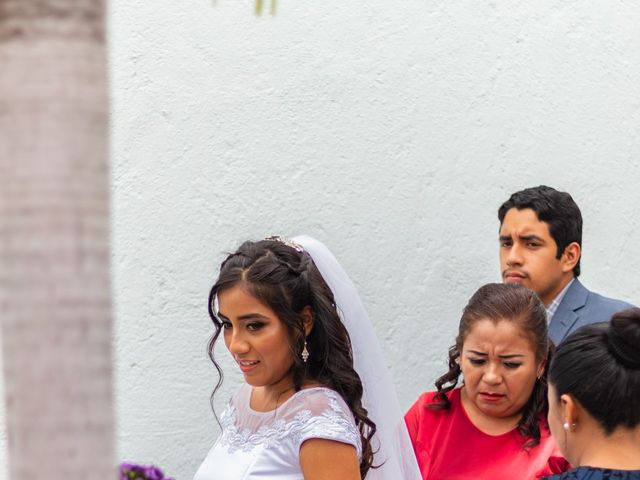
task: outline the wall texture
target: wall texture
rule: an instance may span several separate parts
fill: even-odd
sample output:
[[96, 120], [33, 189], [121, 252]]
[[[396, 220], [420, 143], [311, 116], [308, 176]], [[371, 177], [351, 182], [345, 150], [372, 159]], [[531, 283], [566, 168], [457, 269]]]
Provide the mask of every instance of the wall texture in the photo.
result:
[[[277, 16], [254, 17], [252, 0], [126, 2], [111, 0], [113, 247], [116, 335], [115, 339], [119, 459], [158, 463], [177, 479], [190, 479], [219, 432], [208, 402], [215, 378], [205, 350], [212, 328], [206, 312], [206, 297], [223, 254], [241, 241], [275, 233], [312, 235], [327, 243], [354, 279], [374, 321], [395, 379], [402, 406], [406, 407], [441, 374], [462, 307], [479, 284], [498, 280], [496, 209], [513, 190], [544, 183], [572, 192], [585, 218], [583, 276], [587, 287], [640, 304], [639, 259], [634, 247], [640, 243], [640, 135], [640, 5], [636, 2], [520, 1], [464, 2], [401, 0], [360, 2], [279, 0]], [[242, 379], [221, 348], [217, 353], [228, 375], [215, 403], [219, 411]]]

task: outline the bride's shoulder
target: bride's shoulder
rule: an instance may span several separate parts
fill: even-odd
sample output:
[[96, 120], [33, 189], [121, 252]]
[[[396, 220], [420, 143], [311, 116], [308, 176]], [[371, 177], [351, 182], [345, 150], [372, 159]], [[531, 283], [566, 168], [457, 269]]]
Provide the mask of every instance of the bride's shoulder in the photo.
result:
[[359, 458], [362, 453], [362, 447], [360, 435], [353, 415], [347, 404], [337, 391], [322, 386], [315, 386], [299, 390], [287, 403], [285, 417], [293, 418], [293, 423], [299, 426], [294, 436], [300, 446], [305, 439], [318, 438], [337, 441], [354, 445]]
[[351, 414], [351, 413], [346, 403], [339, 393], [330, 388], [321, 385], [307, 386], [295, 393], [285, 406], [290, 411], [294, 412], [305, 411], [309, 412], [312, 416], [316, 416], [324, 414], [328, 412]]

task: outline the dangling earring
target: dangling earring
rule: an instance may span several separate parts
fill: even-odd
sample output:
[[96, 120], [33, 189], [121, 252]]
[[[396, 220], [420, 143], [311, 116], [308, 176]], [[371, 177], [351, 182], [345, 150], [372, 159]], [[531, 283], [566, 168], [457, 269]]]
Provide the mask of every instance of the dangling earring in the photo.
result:
[[302, 349], [301, 356], [302, 358], [304, 363], [308, 363], [307, 362], [310, 354], [307, 348], [307, 343], [305, 338], [304, 344], [303, 351]]

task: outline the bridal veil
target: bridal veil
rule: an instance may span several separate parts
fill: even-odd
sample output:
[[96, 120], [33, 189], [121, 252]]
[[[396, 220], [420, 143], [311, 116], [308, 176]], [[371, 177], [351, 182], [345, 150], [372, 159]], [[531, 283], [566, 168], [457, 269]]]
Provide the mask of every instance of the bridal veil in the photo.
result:
[[382, 351], [367, 313], [354, 285], [344, 270], [326, 246], [309, 236], [298, 236], [292, 239], [307, 251], [333, 293], [338, 311], [349, 333], [353, 351], [354, 364], [363, 384], [363, 405], [368, 411], [369, 416], [376, 424], [377, 430], [373, 439], [374, 465], [382, 465], [378, 468], [369, 470], [365, 480], [418, 480], [422, 478], [415, 458], [393, 382]]

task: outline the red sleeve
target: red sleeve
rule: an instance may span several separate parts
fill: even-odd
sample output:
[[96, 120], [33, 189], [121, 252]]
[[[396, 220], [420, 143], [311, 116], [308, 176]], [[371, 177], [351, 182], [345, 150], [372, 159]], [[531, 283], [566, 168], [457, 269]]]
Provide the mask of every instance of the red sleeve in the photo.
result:
[[405, 422], [414, 448], [414, 450], [418, 439], [419, 431], [421, 422], [422, 422], [426, 405], [431, 399], [433, 392], [424, 392], [410, 408], [405, 415]]
[[419, 417], [421, 408], [420, 403], [420, 399], [418, 399], [410, 408], [406, 413], [404, 417], [411, 441], [415, 449], [415, 441], [417, 436], [419, 421]]

